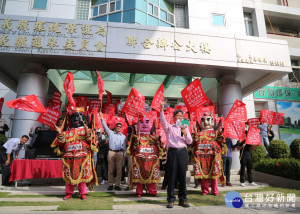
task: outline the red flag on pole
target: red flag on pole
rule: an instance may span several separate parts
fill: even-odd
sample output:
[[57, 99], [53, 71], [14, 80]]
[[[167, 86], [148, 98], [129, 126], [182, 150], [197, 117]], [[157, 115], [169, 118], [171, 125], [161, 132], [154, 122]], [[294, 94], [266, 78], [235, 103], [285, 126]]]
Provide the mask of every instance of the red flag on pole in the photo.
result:
[[268, 124], [273, 124], [273, 118], [275, 117], [276, 113], [273, 111], [262, 109], [260, 112], [260, 121]]
[[275, 115], [273, 119], [273, 123], [271, 124], [276, 125], [283, 125], [283, 119], [284, 113], [280, 113], [276, 112], [278, 113], [275, 112]]
[[45, 113], [47, 112], [43, 105], [36, 96], [37, 95], [31, 94], [33, 95], [30, 95], [23, 97], [10, 101], [6, 102], [6, 105], [10, 108], [11, 108], [17, 109], [25, 111], [41, 113]]
[[198, 108], [209, 102], [209, 100], [203, 90], [201, 84], [200, 80], [198, 78], [195, 80], [186, 87], [181, 91], [182, 97], [190, 113], [194, 111]]
[[102, 100], [103, 98], [104, 87], [104, 83], [98, 71], [96, 71], [97, 75], [98, 90], [99, 92], [99, 99]]
[[105, 90], [107, 94], [107, 100], [110, 105], [112, 102], [112, 93], [106, 90]]
[[254, 126], [249, 126], [249, 128], [245, 144], [254, 145], [259, 145], [261, 142], [260, 132], [258, 128]]
[[57, 122], [57, 121], [61, 114], [59, 111], [48, 108], [46, 108], [47, 113], [41, 113], [37, 120], [39, 122], [48, 126], [52, 128], [54, 128]]
[[215, 117], [214, 106], [207, 106], [203, 107], [199, 107], [196, 111], [196, 116], [199, 124], [200, 122], [201, 124], [201, 119], [205, 112], [206, 113], [210, 113], [214, 121], [215, 119]]
[[231, 137], [231, 138], [243, 141], [245, 138], [245, 123], [240, 121], [225, 120], [224, 129], [224, 136], [227, 137]]
[[140, 92], [133, 88], [132, 88], [126, 101], [122, 109], [122, 111], [126, 114], [136, 117], [143, 115], [144, 115], [145, 111], [145, 98]]
[[260, 118], [251, 118], [247, 120], [249, 121], [248, 122], [249, 126], [256, 126], [260, 124]]
[[88, 97], [78, 96], [76, 99], [76, 107], [85, 107], [83, 108], [87, 109], [88, 99]]
[[73, 93], [75, 92], [74, 81], [73, 74], [70, 72], [69, 71], [65, 79], [64, 84], [64, 89], [66, 93], [68, 99], [71, 106], [75, 107], [75, 102], [73, 98]]
[[158, 89], [153, 99], [151, 104], [151, 108], [156, 110], [156, 111], [160, 112], [160, 103], [164, 101], [164, 87], [162, 83], [161, 85]]
[[247, 115], [246, 104], [245, 104], [241, 101], [237, 99], [233, 105], [230, 110], [230, 111], [227, 116], [226, 119], [227, 120], [241, 121], [246, 122], [247, 120]]

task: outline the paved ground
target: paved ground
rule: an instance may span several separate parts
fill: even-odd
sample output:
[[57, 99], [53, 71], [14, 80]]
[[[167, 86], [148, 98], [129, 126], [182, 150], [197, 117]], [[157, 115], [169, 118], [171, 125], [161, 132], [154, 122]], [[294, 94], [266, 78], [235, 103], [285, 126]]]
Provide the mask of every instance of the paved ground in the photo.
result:
[[[242, 208], [238, 209], [230, 208], [225, 205], [221, 206], [194, 207], [192, 204], [190, 208], [183, 208], [175, 204], [174, 209], [167, 209], [164, 204], [147, 204], [147, 202], [143, 203], [143, 201], [155, 200], [162, 201], [167, 199], [164, 197], [149, 197], [135, 198], [135, 191], [126, 191], [122, 190], [116, 192], [117, 195], [128, 194], [132, 194], [132, 197], [120, 198], [114, 198], [114, 202], [122, 202], [139, 201], [142, 203], [136, 204], [125, 204], [113, 205], [113, 210], [81, 211], [56, 211], [58, 206], [28, 206], [0, 207], [0, 213], [10, 214], [19, 213], [32, 214], [30, 213], [52, 214], [56, 213], [60, 214], [95, 214], [101, 212], [101, 214], [117, 214], [121, 213], [128, 214], [191, 214], [217, 214], [231, 214], [236, 213], [247, 214], [260, 213], [264, 214], [275, 213], [300, 213], [300, 199], [296, 198], [296, 208], [277, 208], [279, 209], [270, 208], [248, 209]], [[17, 188], [13, 187], [5, 188], [0, 186], [0, 192], [10, 192], [10, 195], [58, 195], [58, 197], [49, 197], [45, 198], [41, 197], [31, 198], [0, 198], [0, 204], [10, 201], [28, 202], [32, 201], [39, 202], [55, 202], [63, 200], [59, 195], [64, 196], [64, 186], [38, 186], [34, 185], [30, 186], [22, 186], [22, 185]], [[219, 191], [242, 190], [253, 190], [253, 195], [256, 189], [263, 186], [268, 186], [265, 184], [261, 184], [258, 186], [252, 186], [248, 185], [244, 187], [239, 186], [239, 181], [233, 182], [233, 187], [219, 187]], [[96, 192], [107, 192], [107, 185], [100, 185], [95, 188]], [[188, 185], [188, 190], [195, 190], [192, 183]], [[159, 185], [158, 189], [160, 193], [166, 193], [166, 190], [162, 191]], [[126, 185], [122, 185], [122, 189], [125, 189]], [[276, 192], [268, 192], [268, 194]], [[243, 192], [242, 197], [245, 195]], [[267, 192], [263, 193], [267, 195]]]

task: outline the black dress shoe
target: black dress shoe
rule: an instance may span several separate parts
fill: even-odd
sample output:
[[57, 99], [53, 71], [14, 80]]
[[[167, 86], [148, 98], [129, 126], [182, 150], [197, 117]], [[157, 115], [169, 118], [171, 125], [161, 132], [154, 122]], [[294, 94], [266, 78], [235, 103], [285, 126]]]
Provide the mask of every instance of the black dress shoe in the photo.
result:
[[112, 189], [113, 191], [113, 186], [109, 186], [107, 190], [111, 191]]
[[186, 201], [184, 202], [179, 202], [179, 206], [185, 207], [186, 208], [190, 207], [190, 204]]
[[172, 202], [168, 202], [167, 206], [165, 207], [169, 208], [173, 208], [174, 207], [174, 203]]
[[122, 189], [118, 186], [115, 186], [115, 190], [121, 191], [120, 190]]
[[127, 187], [126, 186], [125, 191], [129, 191], [129, 187]]

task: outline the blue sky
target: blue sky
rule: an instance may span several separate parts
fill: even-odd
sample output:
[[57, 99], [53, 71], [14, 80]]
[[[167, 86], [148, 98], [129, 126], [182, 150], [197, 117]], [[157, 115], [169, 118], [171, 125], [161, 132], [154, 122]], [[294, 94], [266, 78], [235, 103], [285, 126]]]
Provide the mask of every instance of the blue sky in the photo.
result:
[[286, 115], [283, 116], [287, 117], [291, 117], [292, 121], [300, 119], [300, 103], [298, 102], [285, 102], [277, 101], [277, 111]]

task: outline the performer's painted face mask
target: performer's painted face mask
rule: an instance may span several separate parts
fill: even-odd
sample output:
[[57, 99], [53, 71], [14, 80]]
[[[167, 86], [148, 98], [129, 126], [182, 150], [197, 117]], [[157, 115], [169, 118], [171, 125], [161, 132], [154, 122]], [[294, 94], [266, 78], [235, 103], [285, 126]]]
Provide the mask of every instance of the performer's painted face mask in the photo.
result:
[[149, 134], [150, 134], [151, 128], [151, 123], [149, 119], [144, 117], [142, 121], [140, 120], [138, 120], [138, 129], [140, 133]]
[[[71, 114], [70, 119], [71, 127], [73, 128], [77, 128], [85, 125], [84, 124], [85, 122], [86, 124], [86, 117], [83, 113], [79, 112], [75, 112]], [[79, 115], [80, 113], [80, 117]], [[83, 122], [84, 120], [84, 123]]]
[[202, 116], [200, 126], [201, 124], [201, 128], [204, 130], [211, 129], [214, 127], [214, 122], [212, 117], [210, 116]]

